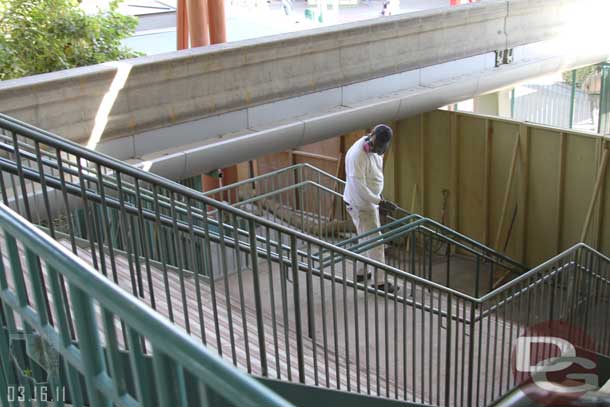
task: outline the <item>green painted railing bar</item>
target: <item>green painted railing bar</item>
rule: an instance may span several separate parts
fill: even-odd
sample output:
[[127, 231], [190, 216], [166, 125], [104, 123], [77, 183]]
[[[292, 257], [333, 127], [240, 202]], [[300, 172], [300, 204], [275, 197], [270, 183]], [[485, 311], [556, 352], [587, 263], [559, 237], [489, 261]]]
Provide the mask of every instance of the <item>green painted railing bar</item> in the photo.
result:
[[[4, 267], [0, 268], [1, 300], [4, 315], [14, 313], [19, 315], [25, 327], [31, 326], [29, 331], [38, 335], [59, 353], [68, 367], [68, 385], [73, 404], [81, 405], [77, 383], [81, 374], [85, 379], [88, 401], [93, 407], [114, 404], [126, 406], [153, 405], [153, 398], [144, 395], [155, 391], [142, 361], [142, 349], [137, 345], [145, 338], [152, 346], [151, 352], [156, 361], [153, 365], [158, 385], [164, 384], [165, 390], [160, 385], [159, 400], [166, 400], [168, 405], [186, 405], [186, 391], [183, 371], [187, 370], [203, 385], [208, 386], [230, 403], [242, 406], [291, 406], [288, 402], [254, 380], [230, 366], [178, 330], [143, 304], [120, 289], [62, 246], [4, 205], [0, 203], [0, 224], [9, 252], [10, 271]], [[108, 352], [113, 368], [108, 368], [99, 336], [94, 303], [102, 310], [103, 318], [115, 318], [127, 325], [131, 358], [134, 363], [135, 381], [141, 385], [136, 395], [126, 394], [126, 385], [121, 377], [112, 372], [120, 363], [115, 344], [110, 346]], [[67, 281], [78, 339], [76, 344], [69, 342], [65, 312], [62, 308], [59, 274]], [[55, 327], [47, 317], [47, 303], [37, 298], [43, 285], [42, 270], [46, 270], [58, 322]], [[13, 385], [7, 349], [6, 331], [0, 341], [2, 349], [2, 390], [6, 395], [7, 386]], [[26, 276], [33, 288], [36, 306], [30, 304], [25, 281]], [[19, 247], [23, 247], [26, 253], [28, 269], [24, 270], [21, 266]], [[15, 283], [15, 289], [9, 286], [6, 278], [9, 273]], [[156, 349], [172, 349], [171, 356]], [[17, 329], [3, 324], [4, 329]], [[38, 267], [41, 260], [45, 268]], [[42, 278], [31, 278], [37, 274]]]
[[[573, 128], [574, 118], [575, 103], [576, 81], [577, 76], [576, 75], [576, 70], [573, 70], [571, 74], [571, 94], [570, 98], [569, 127], [571, 129]], [[514, 112], [514, 94], [515, 90], [514, 87], [512, 91], [513, 95], [512, 102], [513, 110]], [[513, 115], [510, 116], [513, 117]]]
[[[576, 276], [601, 289], [609, 277], [606, 259], [593, 264], [585, 257], [561, 257], [490, 293], [487, 288], [468, 293], [460, 292], [453, 248], [471, 247], [477, 252], [471, 275], [488, 278], [492, 287], [494, 272], [501, 272], [502, 257], [488, 253], [489, 249], [444, 229], [440, 224], [425, 222], [406, 236], [396, 233], [402, 222], [394, 223], [379, 240], [400, 255], [400, 265], [389, 255], [384, 265], [334, 243], [351, 236], [337, 180], [309, 166], [294, 167], [264, 178], [241, 183], [246, 201], [254, 194], [265, 198], [236, 207], [82, 147], [0, 114], [0, 194], [3, 200], [43, 228], [100, 272], [96, 275], [150, 312], [168, 317], [177, 333], [183, 328], [196, 341], [252, 374], [412, 401], [442, 405], [464, 404], [466, 398], [481, 406], [507, 392], [515, 381], [509, 381], [507, 345], [503, 341], [505, 324], [497, 323], [532, 296], [543, 299], [531, 315], [557, 315], [557, 298], [567, 295], [550, 287], [564, 288], [561, 282]], [[37, 317], [47, 306], [30, 294], [24, 307], [19, 304], [21, 298], [9, 290], [2, 293], [4, 305], [24, 315], [27, 329], [46, 334], [76, 375], [70, 390], [81, 384], [82, 402], [89, 403], [88, 389], [94, 388], [92, 402], [126, 405], [157, 405], [161, 399], [224, 407], [225, 388], [197, 379], [213, 372], [200, 369], [192, 348], [159, 346], [168, 340], [155, 321], [129, 319], [133, 309], [121, 305], [130, 315], [118, 316], [113, 292], [97, 289], [91, 294], [58, 262], [55, 277], [48, 275], [54, 309], [61, 303], [67, 315], [49, 314], [45, 325]], [[75, 314], [66, 302], [66, 290], [87, 292], [81, 312], [91, 313], [87, 301], [94, 303], [99, 340], [77, 343], [87, 319]], [[355, 282], [356, 271], [366, 268], [401, 287], [399, 295], [387, 295], [370, 286]], [[571, 305], [586, 306], [592, 316], [603, 302], [581, 302], [581, 292], [573, 288], [569, 314], [587, 316]], [[81, 353], [87, 346], [97, 349], [103, 345], [103, 350], [87, 362]], [[242, 293], [234, 282], [243, 275], [250, 283]], [[86, 368], [97, 377], [80, 384]], [[397, 343], [390, 349], [392, 316]], [[282, 218], [282, 208], [296, 209], [298, 213]], [[240, 258], [246, 259], [251, 270], [240, 270]], [[434, 349], [446, 350], [433, 365]], [[399, 362], [404, 375], [393, 372], [391, 366]], [[172, 384], [163, 394], [148, 391]], [[434, 259], [437, 270], [446, 265], [446, 272], [432, 274]], [[587, 247], [577, 247], [574, 253], [591, 253]], [[72, 323], [80, 325], [74, 334], [68, 331]], [[598, 334], [607, 336], [610, 331], [601, 326]], [[118, 233], [108, 227], [117, 220]], [[114, 373], [121, 365], [125, 378]], [[121, 273], [118, 283], [114, 274], [115, 266]], [[61, 326], [65, 333], [58, 334], [52, 328]], [[40, 191], [48, 188], [48, 202]], [[488, 358], [493, 364], [475, 362]], [[402, 319], [391, 312], [402, 311]], [[224, 190], [226, 196], [238, 191]], [[120, 246], [113, 245], [115, 234]], [[470, 340], [479, 341], [472, 349]]]
[[285, 397], [297, 407], [400, 407], [429, 407], [429, 404], [418, 403], [414, 403], [407, 401], [401, 401], [378, 397], [362, 395], [339, 390], [308, 386], [298, 383], [290, 383], [283, 381], [265, 378], [258, 378], [256, 379], [271, 389]]
[[138, 398], [142, 403], [144, 405], [154, 405], [153, 391], [148, 390], [152, 387], [153, 383], [149, 370], [145, 362], [144, 356], [141, 344], [141, 338], [135, 330], [127, 326], [127, 331], [129, 355], [132, 370], [134, 373], [135, 385]]

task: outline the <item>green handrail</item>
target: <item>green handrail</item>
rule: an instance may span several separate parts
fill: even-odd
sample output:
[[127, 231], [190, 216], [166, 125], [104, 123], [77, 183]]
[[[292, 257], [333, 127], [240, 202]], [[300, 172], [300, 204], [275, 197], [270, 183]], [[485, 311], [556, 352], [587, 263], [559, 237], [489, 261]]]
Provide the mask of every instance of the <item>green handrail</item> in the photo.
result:
[[104, 154], [90, 150], [73, 142], [0, 113], [0, 126], [10, 131], [30, 138], [36, 142], [45, 144], [58, 148], [67, 153], [75, 155], [81, 160], [87, 160], [134, 178], [183, 195], [185, 197], [212, 208], [219, 209], [248, 221], [253, 221], [258, 225], [270, 228], [287, 236], [293, 236], [301, 241], [310, 243], [325, 250], [334, 252], [341, 255], [391, 274], [401, 278], [455, 295], [466, 300], [472, 301], [476, 298], [447, 288], [441, 285], [416, 276], [343, 248], [338, 247], [332, 244], [293, 229], [259, 217], [235, 207], [213, 199], [202, 193], [191, 189], [172, 181], [151, 173], [142, 170]]
[[[108, 328], [112, 329], [113, 323], [105, 325], [109, 367], [105, 363], [94, 310], [96, 304], [102, 311], [103, 319], [113, 321], [115, 317], [126, 325], [133, 362], [132, 366], [135, 383], [148, 383], [144, 377], [150, 375], [137, 360], [142, 357], [140, 343], [150, 343], [153, 362], [152, 374], [155, 378], [157, 399], [185, 406], [186, 390], [183, 374], [187, 370], [198, 382], [199, 387], [204, 386], [229, 402], [242, 406], [291, 406], [288, 402], [247, 375], [232, 367], [181, 331], [164, 318], [102, 276], [79, 258], [6, 206], [0, 203], [0, 224], [8, 249], [10, 267], [0, 266], [0, 296], [3, 308], [7, 306], [23, 320], [24, 330], [37, 333], [65, 359], [69, 375], [84, 374], [88, 398], [92, 405], [153, 405], [154, 398], [146, 393], [153, 393], [156, 389], [137, 386], [137, 399], [127, 391], [118, 378], [125, 375], [125, 371], [115, 370], [120, 358], [118, 348], [108, 336]], [[59, 288], [60, 277], [68, 284], [71, 303], [70, 312], [74, 313], [79, 340], [78, 348], [71, 342], [65, 328], [65, 309], [58, 305], [64, 303]], [[45, 283], [50, 284], [56, 320], [53, 324], [48, 317], [50, 304], [42, 300], [41, 294]], [[6, 341], [0, 341], [2, 368], [5, 373], [10, 369]], [[28, 273], [22, 273], [19, 246], [23, 247], [27, 259]], [[70, 389], [73, 400], [78, 399], [76, 384], [73, 380]], [[16, 326], [12, 318], [7, 318], [6, 328], [15, 330]], [[25, 286], [32, 287], [32, 298], [28, 298]], [[9, 273], [14, 281], [13, 288], [7, 283]], [[11, 386], [8, 381], [2, 385]], [[7, 389], [2, 389], [4, 395]]]

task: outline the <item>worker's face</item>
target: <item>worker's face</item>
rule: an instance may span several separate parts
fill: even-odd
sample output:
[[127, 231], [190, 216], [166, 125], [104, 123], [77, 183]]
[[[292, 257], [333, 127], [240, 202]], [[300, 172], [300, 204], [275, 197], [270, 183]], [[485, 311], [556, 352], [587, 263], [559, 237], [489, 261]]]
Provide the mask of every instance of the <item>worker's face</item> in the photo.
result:
[[377, 140], [375, 135], [374, 134], [371, 138], [372, 146], [371, 152], [375, 153], [379, 155], [383, 155], [388, 149], [390, 145], [390, 142], [385, 143], [381, 143]]

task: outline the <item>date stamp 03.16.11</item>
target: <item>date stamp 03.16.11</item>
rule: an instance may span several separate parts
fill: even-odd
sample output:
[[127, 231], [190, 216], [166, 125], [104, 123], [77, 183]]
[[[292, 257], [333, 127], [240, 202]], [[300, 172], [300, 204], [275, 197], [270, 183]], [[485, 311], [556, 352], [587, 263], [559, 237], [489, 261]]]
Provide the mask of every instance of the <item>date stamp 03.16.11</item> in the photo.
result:
[[48, 406], [61, 405], [68, 401], [67, 387], [63, 385], [60, 365], [61, 361], [59, 353], [54, 349], [40, 336], [34, 333], [14, 332], [9, 334], [9, 354], [14, 380], [10, 380], [6, 387], [6, 394], [0, 399], [5, 399], [10, 403], [21, 402], [26, 404], [35, 403], [43, 403]]

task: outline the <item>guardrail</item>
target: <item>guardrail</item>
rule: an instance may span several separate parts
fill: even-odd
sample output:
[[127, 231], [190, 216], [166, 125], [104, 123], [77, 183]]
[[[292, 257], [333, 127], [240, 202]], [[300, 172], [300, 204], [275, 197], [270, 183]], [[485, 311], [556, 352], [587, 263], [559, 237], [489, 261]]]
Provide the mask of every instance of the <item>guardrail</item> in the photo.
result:
[[307, 163], [290, 166], [222, 187], [205, 192], [205, 195], [228, 203], [235, 207], [311, 235], [328, 242], [338, 242], [354, 235], [355, 229], [347, 212], [342, 198], [345, 182], [338, 178]]
[[[510, 341], [525, 323], [556, 316], [575, 322], [576, 315], [587, 315], [590, 321], [601, 318], [599, 309], [607, 305], [608, 259], [581, 245], [574, 249], [594, 259], [593, 263], [571, 258], [573, 251], [531, 271], [479, 298], [380, 263], [349, 250], [231, 206], [173, 182], [135, 168], [5, 116], [0, 116], [4, 156], [0, 158], [0, 194], [3, 201], [41, 226], [109, 279], [237, 366], [256, 375], [435, 405], [484, 405], [501, 396], [518, 383], [510, 375]], [[356, 271], [364, 266], [400, 287], [398, 295], [389, 295], [354, 282]], [[584, 297], [582, 287], [594, 286], [599, 295]], [[510, 310], [517, 305], [530, 311], [527, 317]], [[601, 327], [600, 338], [608, 337], [608, 324]], [[537, 307], [526, 302], [546, 297]], [[77, 205], [82, 209], [78, 214], [71, 209]], [[571, 278], [576, 284], [563, 285]]]
[[[2, 199], [28, 218], [46, 227], [52, 237], [62, 241], [80, 256], [88, 259], [99, 272], [143, 301], [236, 365], [253, 374], [400, 399], [412, 397], [422, 400], [428, 395], [412, 394], [397, 366], [410, 366], [410, 358], [381, 350], [391, 338], [380, 334], [389, 328], [391, 310], [422, 309], [441, 318], [456, 319], [454, 315], [409, 298], [390, 295], [353, 282], [356, 269], [364, 266], [376, 273], [385, 273], [404, 288], [448, 293], [466, 299], [470, 297], [364, 257], [297, 231], [224, 204], [186, 187], [138, 169], [2, 115], [0, 123], [5, 140], [5, 157], [0, 158], [1, 181], [0, 192]], [[318, 257], [320, 253], [343, 262], [322, 267]], [[210, 208], [223, 223], [198, 214], [207, 214]], [[244, 270], [245, 258], [249, 260], [249, 270]], [[78, 214], [71, 209], [77, 205], [82, 209]], [[199, 278], [214, 275], [218, 278]]]
[[[493, 290], [501, 280], [513, 278], [526, 272], [528, 267], [433, 220], [416, 215], [407, 215], [397, 219], [394, 219], [377, 229], [338, 243], [339, 247], [345, 247], [357, 253], [365, 253], [377, 246], [382, 246], [386, 254], [386, 263], [400, 269], [476, 297]], [[396, 212], [405, 213], [399, 208]]]
[[[309, 164], [304, 163], [287, 167], [206, 192], [205, 195], [227, 202], [233, 206], [315, 236], [356, 253], [367, 255], [368, 251], [381, 244], [386, 252], [386, 263], [396, 268], [472, 295], [477, 297], [495, 288], [495, 274], [500, 273], [512, 277], [526, 272], [528, 267], [491, 248], [484, 245], [431, 219], [398, 208], [392, 213], [381, 217], [383, 225], [363, 234], [357, 235], [343, 201], [344, 181]], [[452, 275], [458, 272], [457, 268], [468, 270], [472, 275]], [[438, 275], [439, 263], [446, 264], [442, 276]], [[463, 283], [464, 277], [469, 280], [470, 286]], [[433, 264], [436, 273], [433, 277]], [[326, 257], [323, 262], [330, 261]]]
[[[606, 356], [610, 356], [610, 328], [607, 310], [610, 304], [610, 259], [584, 244], [580, 243], [498, 288], [480, 297], [476, 310], [464, 310], [470, 313], [469, 340], [467, 345], [476, 357], [468, 359], [472, 375], [471, 392], [474, 399], [480, 400], [481, 405], [487, 405], [509, 393], [511, 389], [527, 381], [523, 374], [514, 375], [514, 365], [511, 361], [517, 339], [528, 332], [530, 336], [537, 329], [559, 323], [570, 331], [574, 346]], [[545, 360], [555, 355], [549, 346], [537, 351], [538, 360]]]
[[[144, 304], [109, 281], [91, 267], [5, 205], [0, 203], [0, 229], [3, 234], [3, 255], [0, 259], [0, 295], [1, 303], [0, 358], [2, 373], [0, 377], [0, 401], [7, 406], [20, 402], [52, 402], [56, 405], [119, 405], [123, 406], [200, 405], [215, 400], [215, 405], [290, 406], [288, 402], [250, 377], [227, 364], [204, 347], [178, 330]], [[27, 345], [27, 352], [12, 346], [21, 338]], [[74, 327], [76, 335], [70, 333], [69, 325]]]

